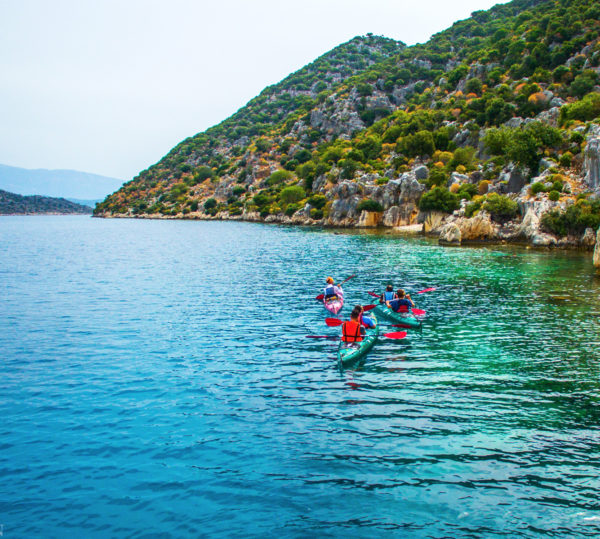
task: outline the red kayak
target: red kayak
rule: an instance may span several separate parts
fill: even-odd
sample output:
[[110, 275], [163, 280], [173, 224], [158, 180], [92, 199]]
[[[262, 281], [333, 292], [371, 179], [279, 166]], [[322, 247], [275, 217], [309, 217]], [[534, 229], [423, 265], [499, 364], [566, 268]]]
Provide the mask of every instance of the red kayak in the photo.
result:
[[325, 298], [323, 301], [324, 305], [327, 310], [334, 315], [337, 315], [341, 310], [344, 304], [343, 296], [338, 296], [333, 299], [326, 300]]

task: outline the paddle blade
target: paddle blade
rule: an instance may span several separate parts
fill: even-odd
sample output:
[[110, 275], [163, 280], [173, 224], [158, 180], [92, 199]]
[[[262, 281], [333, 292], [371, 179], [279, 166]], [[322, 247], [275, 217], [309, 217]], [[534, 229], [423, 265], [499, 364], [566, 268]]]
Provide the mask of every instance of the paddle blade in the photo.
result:
[[426, 311], [421, 309], [413, 308], [412, 311], [413, 314], [417, 316], [422, 316], [426, 314]]
[[322, 301], [324, 298], [324, 294], [320, 294], [314, 298], [318, 301]]
[[332, 327], [341, 326], [343, 323], [343, 321], [339, 319], [335, 318], [327, 318], [326, 317], [325, 322], [327, 326]]
[[339, 340], [339, 337], [337, 336], [325, 335], [307, 335], [304, 337], [314, 339], [322, 339], [335, 340]]
[[372, 291], [368, 291], [367, 293], [372, 296], [374, 297], [381, 298], [381, 295], [379, 295], [375, 293]]
[[402, 339], [406, 337], [408, 332], [404, 331], [399, 331], [401, 332], [395, 332], [385, 333], [383, 336], [387, 338], [394, 339]]
[[436, 287], [430, 287], [417, 292], [419, 294], [420, 294], [436, 290]]
[[369, 311], [375, 308], [377, 306], [374, 304], [369, 304], [371, 305], [367, 305], [363, 306], [363, 310], [365, 311]]

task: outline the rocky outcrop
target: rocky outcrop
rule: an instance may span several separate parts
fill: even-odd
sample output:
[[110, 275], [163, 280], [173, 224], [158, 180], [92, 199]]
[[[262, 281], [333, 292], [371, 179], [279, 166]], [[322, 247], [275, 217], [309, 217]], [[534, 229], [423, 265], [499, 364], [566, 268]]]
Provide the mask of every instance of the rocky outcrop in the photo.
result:
[[460, 245], [462, 240], [462, 235], [460, 229], [456, 223], [451, 222], [444, 225], [441, 230], [438, 240], [440, 244], [453, 245]]
[[589, 189], [600, 191], [600, 126], [596, 125], [593, 125], [587, 137], [587, 144], [585, 149], [584, 164], [584, 182], [591, 188]]
[[599, 228], [596, 235], [596, 242], [593, 257], [593, 264], [596, 269], [596, 271], [600, 272], [600, 228]]
[[371, 212], [363, 211], [360, 216], [357, 226], [361, 228], [373, 228], [378, 226], [381, 222], [383, 213], [381, 212]]

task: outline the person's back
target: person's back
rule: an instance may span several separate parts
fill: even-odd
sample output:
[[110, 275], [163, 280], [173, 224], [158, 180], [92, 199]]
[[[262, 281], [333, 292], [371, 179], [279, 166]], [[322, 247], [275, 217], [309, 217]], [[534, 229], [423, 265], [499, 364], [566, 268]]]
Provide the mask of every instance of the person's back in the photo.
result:
[[402, 313], [408, 313], [411, 308], [415, 306], [414, 303], [410, 297], [410, 295], [405, 294], [404, 290], [401, 289], [397, 291], [397, 298], [385, 303], [395, 312]]
[[386, 289], [383, 294], [381, 300], [381, 302], [385, 302], [390, 301], [396, 298], [396, 295], [393, 290], [393, 286], [390, 284], [391, 285], [387, 285]]
[[342, 341], [348, 343], [359, 342], [363, 340], [361, 324], [359, 319], [360, 315], [360, 310], [355, 307], [352, 311], [350, 321], [345, 321], [342, 325]]
[[332, 277], [328, 277], [326, 281], [327, 285], [324, 290], [324, 297], [325, 301], [336, 299], [343, 296], [343, 291], [340, 286], [336, 286]]

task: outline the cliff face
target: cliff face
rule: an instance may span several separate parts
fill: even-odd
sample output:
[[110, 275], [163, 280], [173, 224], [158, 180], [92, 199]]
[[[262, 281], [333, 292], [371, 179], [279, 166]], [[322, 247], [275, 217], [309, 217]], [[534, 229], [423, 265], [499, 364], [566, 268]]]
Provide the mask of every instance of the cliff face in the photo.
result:
[[245, 219], [339, 226], [408, 226], [424, 223], [426, 230], [436, 232], [450, 222], [460, 230], [460, 241], [493, 240], [528, 241], [538, 245], [578, 245], [588, 229], [600, 226], [600, 209], [592, 198], [600, 189], [600, 5], [591, 0], [519, 0], [472, 14], [422, 45], [406, 48], [402, 43], [371, 35], [350, 40], [262, 93], [221, 124], [182, 142], [161, 160], [97, 206], [96, 216]]

